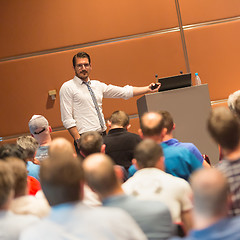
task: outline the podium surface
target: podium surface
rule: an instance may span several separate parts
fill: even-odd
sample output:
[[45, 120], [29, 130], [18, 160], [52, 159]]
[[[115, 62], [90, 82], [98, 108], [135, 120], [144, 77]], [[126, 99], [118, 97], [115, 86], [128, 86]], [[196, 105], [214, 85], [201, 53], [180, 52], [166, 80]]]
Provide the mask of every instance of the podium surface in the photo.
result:
[[207, 130], [207, 119], [211, 110], [211, 105], [207, 83], [203, 85], [188, 87], [166, 91], [155, 93], [145, 95], [137, 100], [138, 113], [140, 118], [145, 112], [164, 110], [169, 111], [172, 116], [176, 125], [176, 129], [173, 131], [174, 137], [178, 139], [181, 142], [190, 142], [196, 145], [202, 154], [206, 154], [208, 155], [212, 165], [216, 164], [219, 160], [219, 153], [217, 145], [211, 138]]

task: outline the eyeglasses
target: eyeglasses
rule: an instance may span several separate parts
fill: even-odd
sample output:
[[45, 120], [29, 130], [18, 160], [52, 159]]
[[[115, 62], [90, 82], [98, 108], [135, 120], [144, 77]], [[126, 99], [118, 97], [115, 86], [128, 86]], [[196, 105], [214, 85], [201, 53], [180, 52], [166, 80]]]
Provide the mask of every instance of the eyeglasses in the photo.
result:
[[88, 68], [90, 67], [90, 64], [88, 63], [83, 63], [85, 64], [80, 64], [76, 65], [77, 68], [82, 69], [83, 67]]

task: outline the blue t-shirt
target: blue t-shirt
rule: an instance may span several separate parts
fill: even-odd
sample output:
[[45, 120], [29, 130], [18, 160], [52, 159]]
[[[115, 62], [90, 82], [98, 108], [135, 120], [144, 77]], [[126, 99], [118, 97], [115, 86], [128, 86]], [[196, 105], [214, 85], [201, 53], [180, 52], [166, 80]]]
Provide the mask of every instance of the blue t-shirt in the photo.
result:
[[33, 162], [29, 161], [28, 160], [27, 165], [28, 175], [33, 177], [37, 179], [38, 181], [40, 180], [39, 177], [40, 165], [34, 164]]
[[162, 146], [165, 159], [165, 172], [170, 174], [174, 176], [180, 177], [188, 181], [189, 178], [192, 173], [196, 170], [202, 167], [202, 165], [199, 161], [188, 149], [181, 147], [174, 146], [170, 146], [163, 142], [161, 145]]
[[240, 232], [239, 228], [240, 224], [240, 217], [234, 217], [232, 218], [226, 218], [214, 224], [209, 227], [202, 230], [195, 230], [190, 232], [188, 236], [184, 238], [180, 238], [176, 237], [177, 238], [171, 238], [171, 240], [201, 240], [205, 239], [210, 240], [239, 240], [240, 238]]
[[179, 142], [177, 139], [173, 138], [167, 141], [165, 141], [163, 142], [170, 146], [177, 146], [182, 147], [187, 149], [193, 154], [194, 154], [197, 159], [202, 163], [203, 163], [203, 157], [202, 155], [196, 146], [192, 143], [187, 143]]

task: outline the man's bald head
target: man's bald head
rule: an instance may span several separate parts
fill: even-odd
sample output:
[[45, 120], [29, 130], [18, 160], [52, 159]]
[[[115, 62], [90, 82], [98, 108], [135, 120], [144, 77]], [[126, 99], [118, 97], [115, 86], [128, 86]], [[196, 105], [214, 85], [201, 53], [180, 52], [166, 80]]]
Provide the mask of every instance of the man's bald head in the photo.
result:
[[100, 153], [96, 153], [89, 156], [84, 160], [83, 165], [84, 170], [85, 174], [85, 178], [90, 188], [91, 188], [97, 193], [101, 196], [105, 196], [109, 194], [117, 187], [119, 183], [114, 170], [114, 165], [112, 159], [108, 156], [104, 154]]
[[55, 138], [51, 143], [49, 147], [49, 152], [48, 150], [49, 157], [54, 158], [58, 158], [63, 156], [69, 155], [73, 156], [75, 152], [74, 153], [74, 149], [72, 145], [69, 141], [64, 138]]
[[140, 122], [140, 126], [142, 131], [143, 136], [146, 137], [152, 137], [157, 135], [161, 135], [164, 126], [163, 122], [163, 118], [162, 115], [156, 112], [148, 112], [150, 113], [145, 113], [141, 118]]
[[229, 195], [229, 187], [228, 182], [225, 176], [218, 170], [214, 168], [204, 168], [197, 171], [191, 176], [190, 181], [193, 192], [193, 199], [195, 211], [199, 214], [206, 217], [215, 217], [227, 214], [228, 203]]

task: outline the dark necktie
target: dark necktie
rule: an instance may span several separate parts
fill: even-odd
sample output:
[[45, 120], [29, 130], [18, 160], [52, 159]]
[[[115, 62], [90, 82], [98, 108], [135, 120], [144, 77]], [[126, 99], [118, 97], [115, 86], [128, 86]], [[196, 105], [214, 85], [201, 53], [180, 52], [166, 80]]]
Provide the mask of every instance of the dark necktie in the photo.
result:
[[102, 131], [104, 131], [104, 127], [105, 125], [100, 112], [96, 97], [92, 89], [89, 84], [89, 83], [83, 81], [83, 82], [87, 87], [92, 98], [97, 114], [100, 124]]

